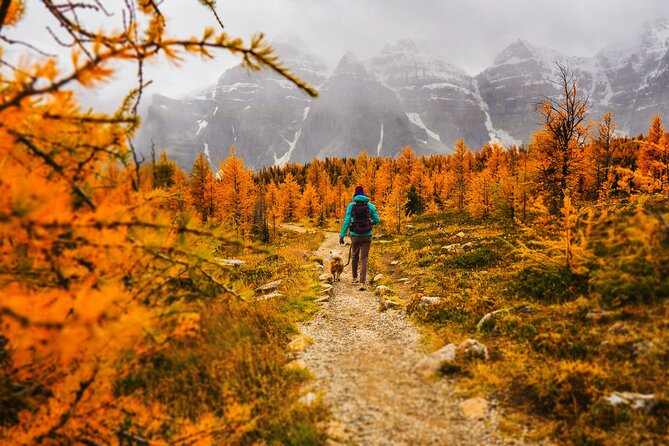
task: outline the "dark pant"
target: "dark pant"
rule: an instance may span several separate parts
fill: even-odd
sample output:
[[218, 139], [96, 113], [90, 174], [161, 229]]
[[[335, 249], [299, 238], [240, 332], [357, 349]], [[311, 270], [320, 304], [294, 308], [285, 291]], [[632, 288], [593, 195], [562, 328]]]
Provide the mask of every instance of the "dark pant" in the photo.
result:
[[[368, 259], [369, 251], [371, 246], [372, 236], [351, 236], [352, 250], [352, 274], [354, 279], [359, 278], [362, 283], [366, 282]], [[360, 273], [358, 277], [358, 264], [360, 268]]]

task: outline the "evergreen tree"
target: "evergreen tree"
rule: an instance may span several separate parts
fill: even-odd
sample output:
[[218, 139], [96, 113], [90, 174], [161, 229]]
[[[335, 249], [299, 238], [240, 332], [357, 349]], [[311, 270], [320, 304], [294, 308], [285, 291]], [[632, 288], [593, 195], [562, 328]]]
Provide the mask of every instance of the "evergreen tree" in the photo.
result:
[[407, 201], [405, 205], [406, 213], [410, 215], [420, 215], [424, 213], [425, 209], [424, 201], [413, 183], [409, 188], [407, 195]]
[[212, 171], [203, 153], [200, 153], [195, 160], [191, 169], [190, 176], [189, 190], [191, 203], [200, 218], [202, 222], [206, 222], [213, 214], [211, 208]]

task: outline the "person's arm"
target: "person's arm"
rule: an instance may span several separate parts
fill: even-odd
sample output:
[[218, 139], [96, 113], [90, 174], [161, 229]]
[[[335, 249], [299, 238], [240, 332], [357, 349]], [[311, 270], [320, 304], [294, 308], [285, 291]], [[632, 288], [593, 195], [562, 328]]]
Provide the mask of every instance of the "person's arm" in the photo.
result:
[[373, 204], [369, 203], [370, 210], [371, 216], [371, 223], [373, 226], [380, 223], [380, 218], [376, 208]]
[[344, 220], [340, 233], [340, 238], [341, 238], [346, 236], [351, 223], [352, 217], [352, 203], [348, 205], [345, 216]]

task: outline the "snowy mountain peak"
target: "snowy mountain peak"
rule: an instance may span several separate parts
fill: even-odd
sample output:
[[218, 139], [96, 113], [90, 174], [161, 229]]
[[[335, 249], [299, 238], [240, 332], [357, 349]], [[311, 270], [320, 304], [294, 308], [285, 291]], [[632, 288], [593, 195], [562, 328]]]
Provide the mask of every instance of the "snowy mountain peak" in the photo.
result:
[[344, 75], [353, 77], [358, 78], [366, 78], [370, 76], [362, 63], [356, 55], [353, 52], [349, 51], [343, 55], [338, 64], [334, 72], [334, 76], [339, 76]]
[[387, 45], [383, 48], [382, 53], [419, 53], [422, 51], [418, 44], [414, 41], [410, 39], [400, 39], [393, 45]]
[[307, 46], [304, 40], [300, 37], [294, 34], [288, 33], [284, 33], [275, 38], [273, 42], [275, 46], [283, 45], [290, 46], [298, 48], [306, 48]]
[[502, 52], [500, 52], [494, 61], [494, 66], [509, 64], [513, 64], [529, 60], [534, 60], [550, 68], [556, 61], [564, 60], [564, 56], [556, 50], [549, 48], [541, 47], [533, 45], [523, 39], [519, 39], [506, 47]]
[[431, 55], [415, 42], [403, 38], [393, 45], [387, 45], [380, 54], [367, 62], [369, 69], [383, 82], [391, 88], [413, 88], [436, 84], [448, 84], [469, 89], [471, 85], [471, 78], [463, 69], [445, 62]]

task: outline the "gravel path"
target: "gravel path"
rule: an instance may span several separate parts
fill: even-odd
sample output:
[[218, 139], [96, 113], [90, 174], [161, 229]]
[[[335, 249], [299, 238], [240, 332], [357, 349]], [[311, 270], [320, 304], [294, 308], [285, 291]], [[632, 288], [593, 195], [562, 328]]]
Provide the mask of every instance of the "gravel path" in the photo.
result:
[[[454, 384], [446, 379], [426, 381], [411, 369], [426, 352], [419, 342], [419, 335], [415, 327], [405, 320], [403, 312], [378, 312], [376, 299], [371, 291], [359, 291], [351, 284], [350, 265], [342, 277], [342, 281], [335, 284], [334, 293], [330, 300], [311, 322], [301, 327], [302, 333], [316, 341], [300, 355], [318, 379], [318, 387], [345, 432], [345, 442], [362, 445], [486, 445], [509, 444], [494, 434], [496, 412], [494, 408], [488, 411], [482, 420], [466, 418], [458, 405], [461, 401], [454, 393]], [[338, 249], [338, 234], [328, 233], [318, 253], [327, 262], [330, 249]]]

